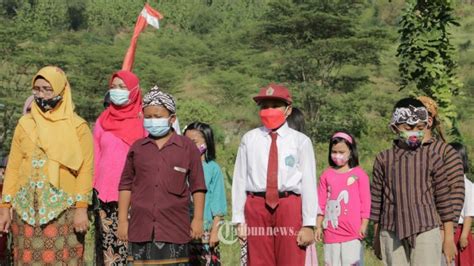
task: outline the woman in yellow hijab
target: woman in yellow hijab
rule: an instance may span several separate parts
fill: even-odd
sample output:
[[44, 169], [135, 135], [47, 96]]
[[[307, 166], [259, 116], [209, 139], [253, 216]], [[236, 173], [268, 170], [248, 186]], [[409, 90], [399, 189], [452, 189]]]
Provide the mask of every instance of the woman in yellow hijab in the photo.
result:
[[[87, 123], [74, 112], [70, 86], [64, 73], [60, 68], [49, 66], [41, 69], [33, 79], [33, 87], [34, 103], [31, 107], [31, 113], [21, 117], [15, 130], [6, 171], [0, 208], [0, 231], [8, 231], [11, 225], [14, 242], [14, 265], [37, 263], [46, 264], [83, 265], [84, 235], [89, 226], [87, 208], [91, 200], [93, 168], [93, 144], [92, 135]], [[10, 208], [14, 211], [10, 219]]]

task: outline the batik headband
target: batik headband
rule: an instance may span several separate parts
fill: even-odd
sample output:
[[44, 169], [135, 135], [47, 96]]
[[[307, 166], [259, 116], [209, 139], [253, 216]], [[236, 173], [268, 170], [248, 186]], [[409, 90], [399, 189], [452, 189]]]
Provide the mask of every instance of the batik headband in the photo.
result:
[[163, 92], [157, 87], [159, 86], [155, 86], [144, 96], [143, 103], [143, 108], [150, 106], [162, 106], [172, 113], [176, 113], [176, 106], [175, 102], [173, 98], [170, 94]]
[[391, 122], [391, 125], [402, 124], [416, 125], [417, 124], [421, 122], [423, 122], [427, 123], [428, 121], [428, 117], [429, 117], [427, 109], [424, 107], [415, 107], [410, 105], [408, 108], [403, 107], [399, 108], [396, 108], [393, 114]]
[[338, 132], [334, 134], [331, 139], [337, 138], [341, 138], [345, 140], [351, 144], [353, 144], [353, 141], [351, 136], [343, 132]]

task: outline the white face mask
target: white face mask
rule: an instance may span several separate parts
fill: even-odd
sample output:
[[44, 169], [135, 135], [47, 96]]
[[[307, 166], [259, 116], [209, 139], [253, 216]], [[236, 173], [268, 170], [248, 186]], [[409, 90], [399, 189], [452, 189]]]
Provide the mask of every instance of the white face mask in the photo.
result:
[[144, 126], [145, 128], [150, 134], [151, 135], [155, 137], [161, 137], [167, 134], [169, 131], [171, 127], [169, 122], [169, 118], [148, 118], [150, 119], [145, 118], [144, 121]]
[[127, 90], [119, 89], [117, 89], [114, 88], [109, 90], [110, 98], [111, 102], [115, 105], [120, 106], [122, 106], [128, 103], [129, 99], [129, 94], [131, 93]]

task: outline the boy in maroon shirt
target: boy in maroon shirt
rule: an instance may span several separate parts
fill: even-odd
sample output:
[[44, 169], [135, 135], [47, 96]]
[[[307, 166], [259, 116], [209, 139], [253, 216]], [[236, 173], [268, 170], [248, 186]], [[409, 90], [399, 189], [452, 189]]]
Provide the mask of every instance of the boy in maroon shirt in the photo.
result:
[[[196, 146], [190, 139], [176, 134], [171, 126], [176, 118], [176, 109], [174, 100], [171, 95], [162, 92], [155, 88], [144, 96], [143, 110], [144, 116], [144, 125], [149, 133], [148, 137], [136, 141], [130, 148], [119, 186], [119, 238], [123, 241], [129, 241], [129, 252], [133, 263], [158, 265], [173, 263], [179, 265], [189, 263], [188, 243], [192, 238], [199, 239], [203, 231], [203, 217], [204, 201], [206, 189], [200, 153]], [[194, 217], [191, 223], [189, 217], [189, 206], [190, 192], [193, 196], [194, 208]], [[128, 220], [128, 212], [130, 206], [130, 220]]]

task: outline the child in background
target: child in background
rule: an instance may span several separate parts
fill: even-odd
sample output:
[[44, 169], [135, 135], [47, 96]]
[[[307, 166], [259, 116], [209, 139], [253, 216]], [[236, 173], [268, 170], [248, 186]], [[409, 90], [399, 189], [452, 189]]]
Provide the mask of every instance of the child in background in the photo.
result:
[[438, 110], [438, 104], [431, 98], [427, 96], [420, 96], [416, 99], [423, 103], [427, 110], [429, 115], [427, 130], [425, 133], [425, 140], [430, 140], [433, 136], [437, 138], [443, 142], [447, 143], [446, 139], [439, 115]]
[[[474, 242], [471, 230], [472, 221], [474, 216], [474, 192], [473, 183], [467, 179], [466, 175], [464, 176], [465, 186], [465, 195], [464, 204], [459, 221], [459, 225], [456, 230], [455, 236], [455, 240], [458, 249], [458, 253], [455, 259], [455, 264], [461, 266], [467, 266], [474, 265]], [[466, 149], [462, 144], [458, 143], [449, 143], [460, 155], [463, 163], [464, 174], [469, 172], [469, 162]]]
[[305, 120], [303, 112], [298, 108], [293, 106], [291, 114], [288, 116], [287, 121], [289, 127], [300, 132], [304, 134], [306, 134], [305, 131], [306, 126], [305, 125]]
[[[189, 249], [188, 244], [191, 239], [198, 239], [202, 237], [203, 225], [203, 213], [206, 188], [200, 153], [195, 144], [188, 138], [176, 134], [171, 126], [175, 120], [176, 110], [175, 102], [172, 96], [156, 89], [152, 89], [143, 99], [144, 128], [150, 133], [148, 137], [140, 139], [133, 143], [128, 153], [125, 165], [119, 186], [119, 215], [118, 234], [121, 241], [129, 241], [129, 253], [133, 264], [150, 264], [155, 265], [166, 264], [187, 265], [189, 261]], [[192, 194], [194, 205], [194, 215], [191, 223], [189, 215], [189, 201]], [[130, 206], [130, 223], [128, 217]]]
[[[302, 111], [298, 108], [293, 106], [291, 114], [288, 116], [287, 121], [289, 127], [300, 132], [304, 134], [306, 134], [305, 129], [306, 127], [304, 115]], [[318, 260], [316, 248], [316, 244], [314, 243], [306, 247], [306, 253], [305, 266], [317, 266], [318, 264]]]
[[218, 234], [220, 223], [227, 212], [227, 208], [223, 174], [220, 167], [215, 160], [216, 154], [214, 138], [212, 128], [207, 124], [198, 122], [194, 122], [187, 126], [184, 131], [184, 135], [189, 138], [195, 143], [201, 154], [201, 158], [207, 190], [205, 199], [204, 216], [204, 234], [197, 244], [192, 242], [190, 249], [190, 253], [191, 265], [221, 265], [219, 249], [218, 248], [219, 241]]
[[330, 167], [324, 171], [320, 179], [318, 189], [318, 193], [320, 212], [318, 216], [316, 234], [316, 240], [321, 242], [324, 233], [324, 260], [326, 265], [364, 265], [363, 260], [363, 244], [361, 240], [365, 237], [370, 213], [370, 194], [369, 177], [359, 165], [357, 146], [354, 137], [346, 132], [340, 131], [331, 136], [329, 147], [329, 154], [328, 158]]

